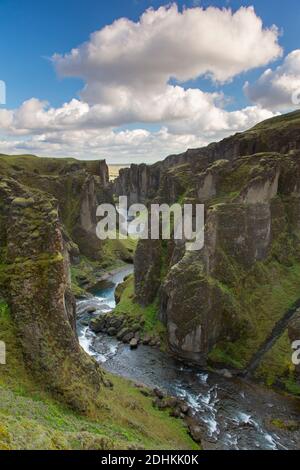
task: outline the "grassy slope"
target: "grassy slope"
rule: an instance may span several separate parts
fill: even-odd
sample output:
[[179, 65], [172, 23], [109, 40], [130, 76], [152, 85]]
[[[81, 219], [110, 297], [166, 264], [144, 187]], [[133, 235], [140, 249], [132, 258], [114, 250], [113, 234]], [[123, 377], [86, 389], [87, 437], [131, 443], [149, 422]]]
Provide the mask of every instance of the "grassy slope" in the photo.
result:
[[134, 278], [132, 275], [124, 284], [124, 289], [121, 295], [121, 299], [113, 313], [123, 315], [125, 314], [128, 319], [132, 319], [139, 323], [138, 320], [142, 318], [145, 322], [143, 332], [148, 335], [152, 336], [159, 337], [163, 344], [165, 341], [165, 328], [163, 324], [158, 320], [158, 312], [159, 308], [156, 302], [146, 307], [142, 306], [135, 301], [134, 286]]
[[[289, 211], [289, 201], [279, 194], [273, 201], [273, 216], [272, 223], [276, 233], [267, 259], [263, 262], [258, 262], [249, 270], [245, 269], [232, 258], [220, 249], [220, 260], [219, 271], [222, 289], [228, 294], [228, 308], [235, 311], [238, 319], [245, 324], [245, 329], [240, 339], [234, 342], [223, 341], [217, 345], [210, 355], [211, 362], [225, 364], [242, 370], [247, 364], [255, 352], [272, 331], [275, 324], [294, 303], [299, 299], [300, 287], [300, 273], [299, 234], [286, 215]], [[294, 367], [291, 360], [292, 352], [287, 333], [276, 343], [263, 360], [256, 375], [270, 385], [280, 383], [289, 391], [300, 395], [300, 388], [294, 384]], [[261, 164], [259, 160], [264, 156], [268, 160], [275, 160], [280, 156], [270, 153], [241, 159], [241, 163], [223, 179], [218, 196], [209, 202], [213, 205], [231, 202], [254, 175], [264, 175], [266, 163]], [[273, 124], [280, 125], [280, 119], [276, 118]], [[299, 120], [299, 112], [294, 117]], [[290, 164], [287, 160], [286, 165]]]
[[58, 175], [60, 171], [65, 170], [70, 166], [78, 163], [81, 167], [85, 167], [91, 170], [96, 170], [99, 163], [99, 160], [91, 161], [81, 161], [71, 158], [47, 158], [30, 155], [8, 155], [0, 154], [0, 174], [9, 174], [23, 171], [28, 172], [37, 172], [43, 175], [51, 175], [53, 174]]
[[[244, 280], [241, 272], [240, 284], [227, 289], [227, 294], [231, 296], [240, 320], [244, 320], [247, 328], [239, 340], [232, 342], [220, 342], [210, 355], [212, 362], [225, 364], [242, 370], [251, 359], [251, 357], [272, 331], [274, 325], [299, 297], [300, 285], [300, 263], [296, 262], [290, 266], [283, 266], [276, 262], [271, 260], [267, 263], [257, 263]], [[257, 373], [257, 377], [262, 378], [268, 385], [274, 385], [280, 377], [282, 382], [289, 391], [293, 382], [294, 367], [291, 361], [292, 352], [287, 332], [277, 342], [265, 357]], [[293, 392], [300, 393], [300, 389], [293, 388]]]
[[0, 307], [0, 340], [5, 341], [7, 349], [7, 366], [0, 366], [0, 449], [122, 449], [132, 448], [161, 449], [193, 449], [197, 448], [196, 444], [191, 440], [181, 422], [172, 418], [165, 412], [160, 412], [152, 407], [151, 398], [144, 397], [137, 388], [127, 381], [116, 377], [110, 377], [114, 385], [113, 390], [103, 389], [101, 399], [102, 407], [98, 415], [90, 418], [78, 415], [54, 400], [49, 394], [34, 383], [24, 366], [21, 353], [7, 306], [1, 302]]

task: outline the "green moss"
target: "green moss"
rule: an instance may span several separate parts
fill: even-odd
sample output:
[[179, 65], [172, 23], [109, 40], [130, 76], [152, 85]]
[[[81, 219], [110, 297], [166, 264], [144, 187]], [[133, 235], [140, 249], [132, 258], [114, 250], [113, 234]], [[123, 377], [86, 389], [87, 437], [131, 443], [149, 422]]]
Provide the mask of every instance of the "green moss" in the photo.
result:
[[100, 265], [104, 268], [110, 267], [114, 267], [120, 264], [120, 262], [132, 262], [137, 245], [137, 241], [129, 237], [123, 240], [118, 239], [114, 240], [107, 240], [103, 243], [102, 250], [102, 255]]
[[298, 430], [300, 426], [299, 423], [292, 421], [284, 421], [280, 419], [275, 419], [271, 420], [270, 424], [276, 428], [281, 429], [279, 430], [293, 431], [291, 432], [296, 431]]
[[78, 450], [95, 449], [106, 450], [135, 448], [158, 449], [198, 449], [197, 445], [191, 440], [181, 422], [172, 418], [165, 412], [160, 412], [152, 407], [152, 400], [142, 395], [138, 389], [130, 382], [120, 378], [109, 376], [114, 385], [113, 389], [102, 389], [101, 393], [99, 409], [92, 417], [88, 418], [75, 413], [69, 408], [54, 400], [50, 394], [39, 385], [36, 384], [24, 366], [21, 350], [7, 304], [0, 301], [0, 340], [5, 341], [7, 348], [7, 366], [0, 366], [0, 450], [17, 449], [47, 449], [51, 450], [70, 449]]
[[[285, 266], [274, 260], [270, 260], [266, 263], [257, 263], [246, 275], [241, 271], [239, 276], [236, 271], [236, 278], [240, 282], [226, 288], [231, 300], [231, 308], [229, 303], [228, 308], [234, 312], [241, 325], [240, 337], [234, 341], [221, 341], [208, 356], [213, 363], [219, 363], [240, 369], [245, 368], [256, 351], [271, 333], [276, 322], [280, 320], [285, 312], [298, 300], [300, 287], [300, 263], [296, 262], [291, 266]], [[292, 352], [287, 332], [285, 332], [263, 359], [256, 373], [256, 377], [263, 380], [268, 385], [280, 384], [293, 394], [298, 388], [289, 385], [293, 383], [294, 369], [291, 359]], [[237, 265], [233, 263], [237, 270]]]
[[266, 120], [252, 128], [252, 131], [261, 131], [265, 129], [279, 128], [282, 129], [285, 125], [292, 126], [290, 125], [297, 126], [297, 129], [298, 128], [300, 121], [300, 113], [299, 111], [295, 111], [284, 115], [277, 116], [273, 118]]
[[[216, 365], [221, 366], [223, 365], [232, 367], [236, 369], [243, 369], [245, 365], [245, 361], [234, 359], [237, 355], [234, 344], [230, 343], [222, 344], [222, 343], [218, 346], [214, 347], [214, 349], [210, 352], [209, 357], [209, 361]], [[241, 351], [238, 352], [241, 353]]]
[[283, 384], [284, 384], [287, 391], [294, 395], [299, 396], [300, 396], [300, 387], [298, 383], [297, 384], [294, 377], [290, 377], [284, 380], [283, 379]]
[[135, 301], [134, 286], [134, 278], [132, 275], [127, 281], [124, 289], [121, 295], [120, 303], [119, 303], [113, 313], [124, 315], [129, 318], [133, 320], [137, 320], [143, 319], [145, 323], [143, 331], [147, 334], [159, 336], [162, 341], [165, 342], [165, 333], [166, 333], [164, 325], [159, 321], [158, 316], [159, 306], [156, 302], [146, 307], [142, 306]]

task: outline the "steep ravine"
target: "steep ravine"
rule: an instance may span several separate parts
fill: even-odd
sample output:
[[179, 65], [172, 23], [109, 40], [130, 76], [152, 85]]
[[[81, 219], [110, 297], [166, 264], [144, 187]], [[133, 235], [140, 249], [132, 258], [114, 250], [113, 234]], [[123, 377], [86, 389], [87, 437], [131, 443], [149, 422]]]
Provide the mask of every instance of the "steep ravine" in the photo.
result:
[[300, 431], [290, 430], [278, 427], [278, 423], [291, 422], [299, 422], [299, 405], [297, 400], [284, 397], [266, 388], [238, 378], [227, 379], [221, 375], [198, 368], [187, 366], [168, 355], [150, 347], [141, 345], [137, 351], [132, 351], [129, 346], [118, 342], [115, 338], [102, 334], [96, 335], [88, 328], [89, 321], [94, 317], [105, 313], [115, 307], [114, 293], [117, 286], [133, 267], [129, 267], [111, 276], [109, 284], [97, 290], [94, 297], [77, 301], [78, 320], [77, 325], [79, 339], [82, 347], [100, 363], [105, 370], [153, 388], [158, 387], [172, 395], [183, 398], [191, 405], [203, 431], [202, 443], [205, 449], [298, 449], [300, 444]]
[[198, 445], [191, 438], [182, 424], [165, 413], [159, 412], [152, 407], [150, 398], [143, 395], [130, 382], [115, 376], [109, 376], [80, 346], [76, 332], [75, 278], [86, 274], [80, 271], [88, 265], [103, 273], [103, 266], [109, 266], [123, 256], [129, 257], [130, 250], [118, 245], [103, 244], [95, 235], [96, 207], [102, 201], [110, 202], [111, 195], [107, 188], [107, 166], [105, 162], [80, 162], [70, 159], [66, 160], [44, 159], [31, 156], [15, 157], [0, 155], [0, 340], [6, 343], [6, 364], [0, 364], [0, 449], [10, 450], [71, 449], [77, 450], [152, 449], [199, 449]]
[[300, 154], [299, 147], [300, 111], [266, 121], [249, 130], [204, 148], [192, 150], [150, 166], [143, 164], [122, 170], [114, 185], [116, 195], [127, 195], [130, 202], [181, 204], [190, 203], [205, 205], [205, 243], [203, 249], [195, 252], [186, 252], [184, 243], [158, 240], [140, 240], [135, 257], [135, 300], [144, 307], [158, 305], [157, 312], [167, 331], [168, 346], [177, 358], [198, 364], [232, 368], [242, 371], [247, 367], [263, 345], [268, 344], [271, 348], [263, 357], [256, 372], [257, 378], [270, 385], [279, 384], [289, 392], [300, 395], [300, 370], [291, 363], [291, 343], [300, 337], [300, 315], [296, 314], [291, 325], [277, 342], [270, 341], [276, 331], [276, 325], [284, 324], [284, 315], [300, 296]]

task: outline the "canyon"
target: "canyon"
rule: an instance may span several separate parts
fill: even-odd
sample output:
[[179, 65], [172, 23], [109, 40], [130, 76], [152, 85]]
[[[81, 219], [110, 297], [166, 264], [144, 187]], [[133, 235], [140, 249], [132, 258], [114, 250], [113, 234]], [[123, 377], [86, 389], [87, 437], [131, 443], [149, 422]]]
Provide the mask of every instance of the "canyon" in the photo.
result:
[[[188, 151], [182, 155], [168, 157], [165, 161], [149, 167], [141, 165], [121, 170], [119, 179], [113, 184], [116, 194], [126, 194], [131, 201], [147, 203], [203, 203], [206, 208], [205, 247], [199, 252], [186, 252], [184, 243], [144, 240], [139, 242], [135, 257], [135, 293], [137, 301], [146, 306], [157, 302], [161, 322], [166, 325], [169, 347], [178, 358], [200, 364], [243, 370], [286, 312], [299, 298], [298, 270], [299, 266], [299, 148], [299, 111], [285, 116], [271, 119], [248, 131], [202, 149]], [[291, 373], [289, 366], [292, 343], [299, 334], [299, 311], [296, 310], [270, 350], [266, 351], [257, 373], [258, 378], [268, 382], [298, 382], [297, 370]]]
[[[163, 411], [159, 413], [152, 406], [152, 397], [143, 395], [137, 387], [107, 370], [80, 347], [77, 334], [78, 302], [91, 298], [91, 292], [109, 279], [111, 272], [129, 262], [134, 264], [134, 273], [119, 282], [116, 291], [117, 301], [112, 317], [126, 322], [127, 333], [138, 324], [138, 343], [148, 340], [165, 355], [192, 367], [217, 371], [235, 377], [249, 372], [251, 380], [296, 397], [300, 395], [300, 369], [292, 364], [292, 342], [300, 338], [300, 244], [300, 111], [266, 121], [249, 130], [202, 149], [189, 150], [181, 155], [175, 155], [153, 165], [135, 165], [120, 170], [119, 177], [110, 182], [107, 162], [41, 158], [29, 156], [0, 156], [0, 339], [7, 343], [9, 367], [0, 366], [0, 394], [13, 396], [16, 404], [20, 401], [17, 394], [18, 380], [24, 406], [34, 407], [30, 397], [33, 389], [43, 395], [39, 405], [50, 401], [63, 417], [65, 405], [77, 418], [84, 415], [86, 430], [72, 437], [84, 448], [199, 448], [189, 435], [183, 423]], [[102, 203], [114, 203], [117, 196], [127, 196], [129, 203], [205, 204], [205, 243], [203, 249], [193, 252], [185, 251], [185, 241], [140, 240], [137, 245], [129, 241], [114, 240], [100, 241], [96, 235], [96, 207]], [[48, 448], [70, 446], [71, 437], [63, 426], [56, 430], [36, 416], [30, 417], [33, 430], [36, 418], [45, 436], [43, 445]], [[10, 415], [10, 426], [0, 428], [0, 442], [3, 447], [23, 447], [26, 422], [16, 426], [16, 416]], [[90, 311], [84, 322], [98, 321], [89, 305]], [[90, 422], [100, 426], [95, 436]], [[112, 419], [114, 430], [107, 424]], [[120, 404], [114, 403], [120, 395]], [[136, 436], [142, 430], [142, 439]]]

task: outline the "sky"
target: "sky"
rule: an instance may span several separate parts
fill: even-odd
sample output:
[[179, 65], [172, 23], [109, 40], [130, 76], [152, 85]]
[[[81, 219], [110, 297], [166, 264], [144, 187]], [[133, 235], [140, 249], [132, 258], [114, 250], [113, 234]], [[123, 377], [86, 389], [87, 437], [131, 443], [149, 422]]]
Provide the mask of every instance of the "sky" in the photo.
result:
[[[158, 161], [170, 154], [202, 146], [248, 128], [264, 119], [299, 108], [300, 99], [300, 46], [299, 42], [300, 4], [298, 0], [221, 1], [191, 0], [173, 2], [138, 0], [51, 0], [0, 0], [0, 154], [34, 154], [47, 157], [73, 157], [83, 159], [106, 158], [108, 162], [121, 164]], [[4, 83], [6, 88], [6, 100], [4, 94]]]

